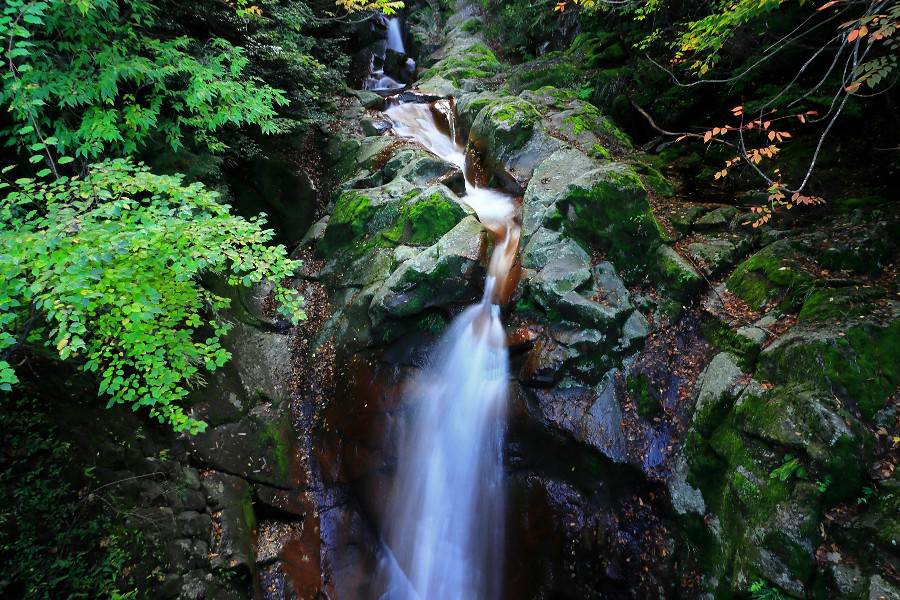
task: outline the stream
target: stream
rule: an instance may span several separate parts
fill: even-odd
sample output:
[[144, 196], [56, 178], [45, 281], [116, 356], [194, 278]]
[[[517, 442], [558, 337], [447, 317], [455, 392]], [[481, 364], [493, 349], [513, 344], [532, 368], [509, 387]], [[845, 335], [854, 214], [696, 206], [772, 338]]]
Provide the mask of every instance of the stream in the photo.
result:
[[[416, 103], [393, 104], [386, 112], [398, 136], [414, 140], [438, 156], [460, 167], [466, 175], [466, 194], [461, 200], [471, 207], [495, 239], [481, 301], [465, 309], [453, 322], [433, 353], [428, 367], [404, 387], [414, 411], [400, 446], [400, 460], [388, 510], [388, 525], [384, 536], [385, 556], [380, 567], [381, 599], [467, 600], [499, 598], [501, 591], [505, 510], [502, 455], [509, 374], [509, 360], [506, 336], [500, 313], [519, 240], [515, 199], [508, 194], [478, 184], [461, 145], [457, 141], [454, 111], [449, 101], [442, 99], [432, 104]], [[449, 132], [442, 131], [436, 117], [447, 120]]]

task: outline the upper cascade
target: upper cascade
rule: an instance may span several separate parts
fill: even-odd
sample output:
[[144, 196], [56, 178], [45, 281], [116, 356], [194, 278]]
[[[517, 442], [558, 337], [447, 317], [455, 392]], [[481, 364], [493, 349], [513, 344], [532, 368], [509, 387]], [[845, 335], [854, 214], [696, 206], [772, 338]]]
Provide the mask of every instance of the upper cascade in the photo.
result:
[[406, 52], [404, 44], [400, 20], [394, 16], [393, 18], [389, 19], [387, 27], [387, 48], [394, 51], [405, 54]]

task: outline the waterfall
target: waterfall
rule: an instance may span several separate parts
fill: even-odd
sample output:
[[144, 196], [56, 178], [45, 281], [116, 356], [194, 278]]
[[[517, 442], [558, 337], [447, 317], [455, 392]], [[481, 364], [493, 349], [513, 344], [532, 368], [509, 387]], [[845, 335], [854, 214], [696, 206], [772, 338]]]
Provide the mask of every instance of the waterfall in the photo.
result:
[[387, 48], [403, 54], [406, 53], [403, 41], [401, 26], [399, 19], [395, 17], [388, 19], [387, 32]]
[[[501, 587], [505, 509], [502, 454], [509, 372], [505, 332], [500, 317], [501, 293], [515, 257], [519, 235], [513, 198], [504, 193], [477, 185], [467, 177], [465, 201], [475, 210], [483, 224], [494, 233], [496, 240], [481, 301], [465, 310], [455, 319], [439, 343], [426, 368], [405, 388], [412, 407], [411, 418], [399, 449], [398, 469], [391, 495], [385, 539], [385, 558], [381, 566], [382, 600], [493, 600], [500, 597]], [[387, 112], [398, 135], [414, 139], [434, 153], [466, 170], [464, 149], [438, 127], [434, 113], [447, 115], [450, 131], [456, 133], [452, 107], [410, 103], [391, 107]]]
[[[392, 50], [402, 55], [406, 54], [400, 20], [394, 16], [387, 21], [387, 38], [377, 55], [372, 56], [369, 67], [369, 74], [364, 83], [364, 88], [372, 90], [394, 90], [404, 87], [406, 82], [415, 73], [416, 63], [411, 57], [401, 58], [401, 62], [393, 62], [389, 74], [385, 74], [386, 64], [388, 58], [386, 50]], [[379, 66], [376, 68], [376, 60]]]

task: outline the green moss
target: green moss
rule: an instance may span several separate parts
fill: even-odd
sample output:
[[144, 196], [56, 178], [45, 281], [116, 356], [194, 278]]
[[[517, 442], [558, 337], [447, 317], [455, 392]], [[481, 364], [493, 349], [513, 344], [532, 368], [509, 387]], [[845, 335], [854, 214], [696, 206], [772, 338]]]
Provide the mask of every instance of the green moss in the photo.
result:
[[646, 156], [637, 160], [635, 168], [642, 177], [647, 186], [661, 196], [668, 198], [674, 196], [676, 191], [675, 187], [655, 164], [651, 157]]
[[651, 395], [650, 391], [649, 380], [645, 374], [640, 374], [627, 380], [627, 386], [628, 394], [637, 407], [638, 413], [643, 419], [649, 419], [659, 414], [660, 410], [659, 402]]
[[407, 202], [418, 196], [420, 193], [420, 189], [413, 189], [408, 192], [401, 197], [401, 202]]
[[244, 518], [245, 521], [251, 531], [256, 528], [256, 519], [251, 496], [249, 492], [242, 501], [241, 505]]
[[803, 305], [798, 318], [802, 321], [820, 322], [827, 321], [839, 321], [861, 316], [868, 314], [874, 306], [871, 302], [878, 293], [873, 290], [867, 289], [843, 288], [841, 289], [832, 289], [816, 290], [810, 293]]
[[607, 137], [615, 139], [623, 146], [629, 149], [633, 148], [633, 144], [629, 136], [626, 134], [610, 120], [604, 117], [600, 123], [601, 132]]
[[507, 79], [507, 85], [509, 89], [517, 93], [526, 90], [538, 90], [546, 87], [561, 88], [572, 86], [583, 78], [583, 71], [578, 64], [566, 60], [557, 60], [534, 64], [530, 64], [516, 69]]
[[271, 454], [277, 463], [275, 465], [278, 476], [285, 480], [290, 476], [290, 460], [291, 446], [290, 442], [287, 438], [288, 432], [284, 427], [282, 423], [266, 423], [259, 435], [258, 442], [261, 448], [271, 447]]
[[558, 109], [563, 109], [566, 105], [577, 97], [577, 96], [573, 90], [566, 88], [559, 88], [547, 85], [535, 90], [535, 93], [552, 98], [551, 105]]
[[450, 80], [456, 85], [460, 85], [461, 81], [465, 79], [475, 79], [492, 77], [500, 71], [502, 66], [492, 51], [481, 43], [474, 43], [456, 55], [452, 55], [438, 62], [421, 75], [421, 79], [425, 80], [437, 76]]
[[610, 151], [601, 144], [597, 143], [598, 144], [594, 144], [588, 153], [591, 157], [599, 159], [603, 159], [608, 160], [612, 158]]
[[812, 380], [825, 389], [853, 398], [864, 418], [871, 419], [900, 384], [900, 321], [881, 327], [870, 323], [849, 328], [844, 335], [831, 338], [814, 338], [784, 345], [775, 351], [763, 354], [760, 369], [762, 376], [774, 381], [795, 381]]
[[481, 31], [483, 26], [481, 20], [475, 17], [469, 17], [460, 27], [461, 31], [469, 34], [473, 34], [477, 33]]
[[744, 336], [738, 335], [736, 331], [715, 317], [709, 316], [702, 322], [702, 331], [706, 339], [721, 351], [730, 352], [738, 357], [740, 365], [744, 371], [752, 372], [754, 368], [760, 351], [760, 347]]
[[884, 198], [880, 196], [868, 195], [870, 196], [856, 196], [840, 198], [834, 201], [835, 210], [840, 214], [845, 214], [857, 210], [868, 210], [878, 206], [886, 202]]
[[427, 198], [403, 205], [393, 225], [380, 234], [383, 238], [395, 244], [407, 244], [423, 246], [430, 246], [451, 229], [465, 216], [465, 212], [459, 204], [439, 193], [435, 193]]
[[786, 309], [797, 308], [802, 298], [812, 285], [813, 279], [805, 270], [799, 260], [799, 253], [791, 245], [790, 240], [779, 240], [761, 250], [739, 265], [726, 282], [728, 289], [754, 308], [758, 308], [770, 300], [779, 299], [781, 308]]
[[599, 110], [591, 104], [584, 104], [579, 107], [577, 111], [573, 114], [564, 118], [563, 122], [572, 126], [573, 135], [577, 135], [583, 131], [592, 131], [599, 127], [600, 122], [603, 118]]
[[541, 118], [540, 114], [534, 106], [525, 100], [519, 99], [503, 101], [495, 103], [492, 112], [493, 117], [505, 123], [524, 123], [533, 124]]
[[536, 125], [541, 119], [540, 112], [529, 102], [519, 97], [504, 97], [491, 101], [476, 117], [471, 133], [493, 158], [500, 160], [523, 147], [532, 136]]
[[664, 246], [660, 246], [648, 265], [647, 269], [657, 286], [669, 297], [682, 301], [693, 295], [703, 284], [703, 278], [690, 269], [687, 263], [671, 248]]
[[564, 225], [568, 232], [587, 246], [595, 245], [609, 251], [616, 265], [620, 267], [631, 280], [646, 268], [651, 256], [661, 241], [659, 226], [650, 211], [646, 191], [636, 173], [630, 168], [616, 167], [609, 170], [604, 181], [600, 181], [590, 188], [573, 188], [557, 205], [561, 217], [565, 214]]
[[601, 113], [593, 104], [579, 102], [573, 113], [563, 119], [563, 123], [568, 124], [572, 129], [572, 134], [576, 136], [585, 131], [592, 132], [613, 141], [626, 148], [633, 148], [632, 143], [629, 137]]
[[375, 212], [368, 197], [354, 191], [348, 191], [340, 196], [331, 215], [325, 235], [319, 245], [319, 251], [326, 256], [330, 256], [341, 247], [351, 245], [365, 236], [367, 224]]
[[418, 319], [416, 323], [416, 330], [426, 332], [434, 336], [441, 334], [445, 330], [448, 325], [447, 319], [438, 313], [428, 313]]
[[575, 39], [567, 52], [571, 55], [581, 55], [583, 64], [592, 69], [621, 64], [626, 58], [626, 52], [624, 46], [617, 40], [615, 32], [606, 32], [600, 33], [590, 32], [579, 34]]

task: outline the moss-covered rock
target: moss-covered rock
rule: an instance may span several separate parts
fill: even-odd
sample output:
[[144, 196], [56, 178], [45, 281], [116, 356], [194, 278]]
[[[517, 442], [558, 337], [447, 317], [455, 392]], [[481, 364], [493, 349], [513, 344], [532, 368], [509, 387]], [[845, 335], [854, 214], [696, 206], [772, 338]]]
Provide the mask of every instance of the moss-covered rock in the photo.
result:
[[728, 289], [754, 308], [760, 307], [770, 301], [777, 301], [782, 308], [797, 308], [802, 301], [804, 294], [809, 291], [814, 282], [814, 278], [803, 261], [803, 254], [795, 248], [791, 239], [781, 239], [767, 246], [739, 265], [726, 282]]
[[749, 253], [751, 245], [748, 237], [738, 234], [724, 232], [716, 234], [708, 234], [687, 245], [687, 251], [695, 264], [697, 264], [708, 273], [715, 276], [723, 272]]
[[559, 53], [555, 56], [543, 57], [538, 61], [534, 61], [512, 68], [505, 82], [508, 89], [514, 93], [518, 93], [528, 90], [535, 90], [546, 87], [563, 88], [576, 84], [583, 76], [584, 71], [580, 64], [574, 63]]
[[773, 381], [796, 382], [811, 382], [854, 403], [865, 418], [870, 419], [884, 406], [887, 398], [894, 393], [900, 383], [900, 322], [895, 320], [887, 325], [873, 322], [858, 322], [843, 329], [836, 327], [810, 327], [798, 326], [779, 338], [760, 354], [760, 373]]
[[541, 113], [529, 102], [522, 98], [511, 96], [499, 96], [492, 99], [481, 107], [473, 121], [469, 133], [469, 145], [481, 159], [488, 172], [498, 177], [502, 183], [515, 188], [523, 188], [532, 177], [536, 167], [563, 146], [562, 142], [546, 133]]
[[480, 224], [472, 215], [463, 219], [433, 245], [400, 265], [380, 287], [373, 297], [369, 311], [372, 322], [376, 326], [387, 318], [402, 318], [420, 314], [433, 307], [443, 307], [472, 301], [477, 298], [478, 290], [474, 280], [473, 271], [478, 268], [484, 249], [484, 233]]
[[[440, 77], [450, 81], [458, 87], [462, 81], [469, 79], [477, 79], [491, 77], [499, 71], [502, 66], [492, 51], [482, 43], [476, 41], [460, 51], [440, 60], [423, 73], [420, 78], [423, 82], [435, 77]], [[475, 31], [466, 33], [475, 33]]]
[[493, 99], [482, 106], [472, 124], [470, 135], [484, 152], [497, 161], [502, 162], [510, 158], [528, 142], [541, 118], [540, 114], [534, 106], [525, 100], [517, 97], [503, 97]]
[[640, 155], [634, 164], [636, 171], [641, 175], [646, 186], [651, 189], [660, 196], [667, 198], [673, 197], [676, 192], [675, 185], [664, 175], [663, 170], [664, 163], [658, 156]]
[[875, 306], [874, 301], [878, 299], [880, 295], [877, 290], [870, 288], [860, 288], [855, 286], [844, 288], [829, 288], [812, 291], [806, 298], [799, 313], [798, 318], [801, 322], [831, 322], [862, 317], [870, 313]]
[[656, 252], [648, 261], [649, 270], [654, 283], [669, 296], [679, 301], [684, 300], [699, 290], [703, 283], [703, 278], [689, 262], [670, 246], [664, 244], [659, 246]]
[[466, 215], [466, 211], [446, 187], [439, 185], [423, 190], [412, 185], [403, 178], [397, 177], [390, 183], [378, 188], [346, 191], [338, 197], [323, 236], [317, 247], [318, 254], [328, 259], [340, 253], [346, 256], [348, 260], [374, 247], [392, 247], [399, 244], [423, 246], [431, 245], [463, 219]]
[[416, 197], [402, 206], [396, 221], [393, 226], [385, 230], [381, 234], [384, 238], [394, 243], [407, 245], [426, 246], [433, 244], [465, 217], [465, 212], [459, 203], [438, 192], [434, 192], [424, 198]]

